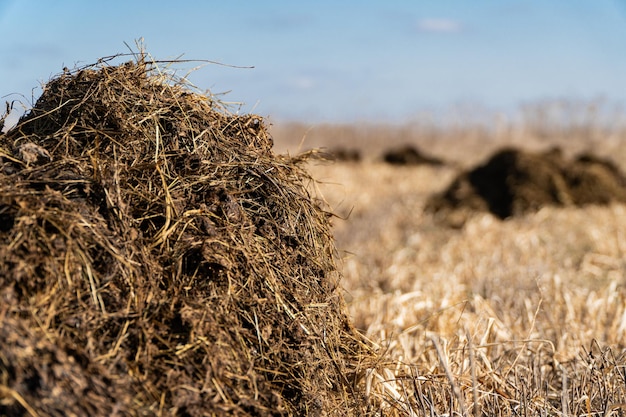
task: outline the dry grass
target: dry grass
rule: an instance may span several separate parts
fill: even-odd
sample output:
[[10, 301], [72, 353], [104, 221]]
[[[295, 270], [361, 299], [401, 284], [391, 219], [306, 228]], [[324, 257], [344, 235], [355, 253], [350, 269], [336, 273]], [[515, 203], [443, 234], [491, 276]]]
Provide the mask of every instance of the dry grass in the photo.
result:
[[[376, 161], [383, 146], [370, 136], [358, 143], [363, 127], [340, 127], [333, 137], [343, 135], [343, 146], [365, 147], [371, 158], [363, 163], [318, 164], [310, 167], [314, 177], [320, 180], [318, 190], [341, 218], [335, 220], [335, 237], [343, 256], [344, 286], [354, 324], [381, 349], [381, 362], [367, 377], [368, 395], [384, 399], [382, 415], [592, 415], [596, 416], [623, 415], [626, 401], [626, 279], [626, 207], [621, 205], [581, 208], [544, 208], [537, 212], [502, 222], [489, 214], [476, 214], [460, 230], [444, 228], [422, 211], [428, 196], [445, 188], [461, 166], [471, 165], [503, 145], [517, 145], [536, 150], [558, 144], [567, 152], [589, 151], [609, 157], [624, 169], [626, 144], [623, 133], [599, 134], [586, 141], [584, 134], [548, 138], [529, 135], [525, 140], [514, 135], [487, 134], [481, 143], [475, 130], [448, 132], [439, 138], [415, 134], [399, 138], [401, 129], [389, 130], [387, 143], [410, 142], [456, 164], [443, 167], [394, 167]], [[311, 129], [307, 137], [315, 139], [313, 144], [289, 142], [288, 133], [296, 135], [300, 131], [283, 127], [273, 130], [276, 142], [292, 152], [299, 147], [326, 145]], [[324, 134], [333, 138], [332, 128], [327, 126]], [[530, 128], [506, 131], [510, 132], [531, 132]]]

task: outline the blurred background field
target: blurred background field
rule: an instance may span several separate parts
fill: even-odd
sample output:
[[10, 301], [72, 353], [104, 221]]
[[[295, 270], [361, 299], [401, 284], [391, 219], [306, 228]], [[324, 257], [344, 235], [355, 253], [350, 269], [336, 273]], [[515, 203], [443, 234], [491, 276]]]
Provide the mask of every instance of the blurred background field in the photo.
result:
[[[350, 312], [357, 327], [385, 353], [378, 381], [379, 394], [395, 405], [400, 415], [464, 412], [477, 405], [474, 415], [590, 414], [625, 401], [624, 354], [626, 330], [626, 207], [619, 204], [583, 207], [543, 207], [540, 211], [502, 221], [489, 213], [474, 213], [461, 229], [445, 227], [423, 210], [428, 197], [445, 189], [459, 171], [482, 163], [489, 155], [505, 146], [541, 151], [558, 145], [567, 154], [590, 152], [612, 160], [623, 170], [626, 165], [626, 131], [594, 122], [565, 125], [546, 120], [495, 129], [478, 126], [430, 128], [356, 125], [348, 126], [275, 126], [274, 133], [277, 148], [293, 153], [316, 146], [328, 151], [338, 146], [356, 147], [364, 157], [359, 161], [313, 161], [308, 166], [316, 179], [315, 191], [333, 210], [337, 246], [342, 259], [343, 283]], [[446, 162], [442, 165], [392, 165], [380, 160], [385, 149], [407, 143]], [[598, 379], [596, 366], [603, 367], [604, 378]], [[451, 370], [447, 379], [444, 361]]]

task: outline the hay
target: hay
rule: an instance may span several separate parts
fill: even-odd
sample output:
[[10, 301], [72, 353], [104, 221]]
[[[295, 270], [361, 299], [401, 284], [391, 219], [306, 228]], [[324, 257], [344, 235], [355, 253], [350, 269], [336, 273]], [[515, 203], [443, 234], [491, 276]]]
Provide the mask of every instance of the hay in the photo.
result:
[[626, 178], [615, 164], [591, 154], [582, 154], [571, 160], [564, 159], [560, 149], [555, 148], [543, 153], [533, 153], [507, 147], [495, 153], [484, 163], [457, 176], [443, 193], [433, 195], [427, 203], [426, 210], [435, 213], [441, 219], [452, 225], [462, 225], [467, 217], [474, 211], [487, 211], [502, 219], [517, 216], [536, 211], [546, 206], [583, 206], [592, 204], [605, 205], [614, 202], [626, 202]]
[[355, 382], [369, 353], [347, 317], [340, 290], [328, 215], [307, 192], [308, 175], [291, 158], [275, 155], [263, 120], [255, 115], [230, 115], [214, 97], [197, 93], [171, 72], [166, 72], [142, 53], [132, 62], [115, 66], [104, 60], [91, 67], [67, 71], [50, 81], [32, 110], [14, 128], [0, 136], [0, 334], [0, 415], [361, 415], [367, 406]]

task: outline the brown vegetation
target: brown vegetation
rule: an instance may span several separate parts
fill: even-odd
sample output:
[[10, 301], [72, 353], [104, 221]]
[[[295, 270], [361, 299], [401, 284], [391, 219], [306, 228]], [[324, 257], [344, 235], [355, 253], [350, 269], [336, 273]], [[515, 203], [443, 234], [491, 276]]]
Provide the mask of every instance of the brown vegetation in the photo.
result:
[[356, 379], [370, 354], [351, 324], [341, 295], [328, 216], [306, 190], [309, 178], [293, 158], [276, 156], [262, 119], [254, 115], [232, 116], [211, 97], [194, 92], [172, 74], [139, 54], [137, 61], [111, 67], [104, 59], [99, 65], [61, 74], [48, 83], [33, 109], [0, 139], [0, 375], [0, 415], [93, 415], [362, 415], [367, 405]]

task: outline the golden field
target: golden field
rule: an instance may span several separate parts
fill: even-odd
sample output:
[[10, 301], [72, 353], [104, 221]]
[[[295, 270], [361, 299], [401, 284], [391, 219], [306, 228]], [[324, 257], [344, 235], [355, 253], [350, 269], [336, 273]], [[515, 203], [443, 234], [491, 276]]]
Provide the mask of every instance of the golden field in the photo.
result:
[[[577, 207], [545, 207], [537, 212], [503, 221], [487, 213], [474, 213], [461, 228], [448, 228], [423, 211], [426, 200], [434, 193], [441, 192], [460, 171], [477, 164], [505, 145], [536, 151], [558, 146], [569, 156], [585, 151], [607, 158], [626, 170], [626, 135], [622, 129], [607, 129], [594, 124], [561, 127], [536, 121], [532, 124], [498, 126], [494, 129], [475, 127], [421, 128], [418, 124], [401, 127], [374, 125], [332, 126], [277, 125], [272, 130], [276, 150], [294, 155], [308, 149], [355, 148], [363, 154], [360, 162], [311, 161], [308, 168], [317, 182], [311, 186], [335, 214], [334, 233], [342, 267], [345, 295], [351, 316], [357, 328], [378, 347], [381, 358], [377, 368], [362, 370], [369, 397], [380, 405], [371, 411], [378, 415], [588, 415], [626, 415], [626, 206], [620, 205]], [[402, 144], [412, 144], [425, 153], [447, 161], [443, 166], [393, 166], [380, 161], [381, 151]]]

